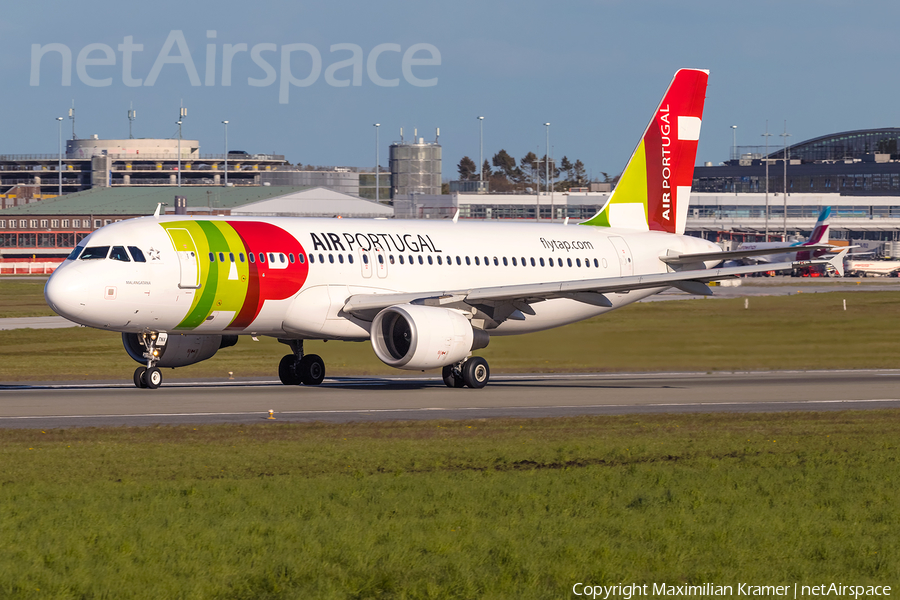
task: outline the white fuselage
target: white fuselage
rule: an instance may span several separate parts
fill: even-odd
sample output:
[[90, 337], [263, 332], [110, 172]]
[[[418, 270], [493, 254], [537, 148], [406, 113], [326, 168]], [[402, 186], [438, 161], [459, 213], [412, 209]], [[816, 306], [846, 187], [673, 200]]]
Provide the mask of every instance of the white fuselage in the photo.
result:
[[[368, 339], [370, 323], [342, 312], [348, 298], [357, 294], [430, 293], [513, 285], [662, 273], [669, 269], [658, 257], [673, 253], [715, 252], [719, 248], [706, 240], [674, 234], [561, 224], [289, 218], [222, 217], [197, 219], [180, 216], [131, 219], [98, 229], [78, 245], [82, 248], [112, 248], [109, 257], [66, 260], [48, 281], [45, 294], [52, 308], [68, 319], [91, 327], [126, 332], [160, 331], [205, 334], [250, 334], [299, 339]], [[532, 304], [535, 313], [522, 320], [507, 320], [488, 332], [491, 336], [524, 333], [562, 325], [607, 312], [656, 293], [663, 288], [608, 294], [613, 307], [600, 307], [566, 298], [549, 299]], [[132, 247], [140, 250], [145, 262], [138, 262]], [[116, 248], [129, 248], [124, 257]]]

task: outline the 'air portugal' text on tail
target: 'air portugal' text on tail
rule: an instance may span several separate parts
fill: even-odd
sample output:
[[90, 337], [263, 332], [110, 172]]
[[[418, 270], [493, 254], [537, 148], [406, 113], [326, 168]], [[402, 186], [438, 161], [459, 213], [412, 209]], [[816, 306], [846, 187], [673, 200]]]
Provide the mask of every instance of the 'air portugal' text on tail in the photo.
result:
[[611, 227], [658, 231], [682, 234], [685, 226], [708, 78], [708, 70], [681, 69], [677, 72], [628, 163], [613, 194], [602, 210], [585, 224]]

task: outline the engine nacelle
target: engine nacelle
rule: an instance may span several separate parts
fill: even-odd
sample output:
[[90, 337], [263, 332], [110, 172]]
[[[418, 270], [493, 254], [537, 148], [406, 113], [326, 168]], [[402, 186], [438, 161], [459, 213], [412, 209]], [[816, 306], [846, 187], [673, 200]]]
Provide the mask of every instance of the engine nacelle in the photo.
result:
[[[219, 349], [235, 345], [239, 337], [235, 335], [192, 335], [168, 334], [166, 344], [156, 346], [159, 353], [157, 367], [180, 367], [190, 365], [211, 358]], [[143, 355], [146, 350], [141, 334], [129, 333], [122, 333], [123, 344], [129, 356], [137, 362], [145, 365], [148, 361]]]
[[388, 307], [382, 311], [374, 318], [371, 330], [371, 339], [375, 353], [385, 364], [399, 369], [420, 370], [443, 367], [461, 361], [472, 350], [487, 347], [490, 337], [483, 331], [474, 329], [466, 317], [459, 310], [429, 306], [405, 304]]

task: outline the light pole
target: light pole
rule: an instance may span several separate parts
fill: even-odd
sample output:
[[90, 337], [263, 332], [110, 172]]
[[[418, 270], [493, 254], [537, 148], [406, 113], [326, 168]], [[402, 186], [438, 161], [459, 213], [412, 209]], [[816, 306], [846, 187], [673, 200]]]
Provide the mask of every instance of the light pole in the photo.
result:
[[227, 187], [228, 185], [228, 145], [227, 126], [229, 122], [228, 120], [223, 120], [222, 123], [224, 126], [224, 150], [225, 154], [224, 163], [224, 186]]
[[61, 129], [62, 125], [63, 117], [57, 117], [59, 133], [58, 150], [58, 196], [62, 197], [62, 144]]
[[737, 158], [736, 145], [736, 133], [737, 125], [732, 125], [731, 128], [733, 131], [733, 141], [732, 160], [736, 159]]
[[[546, 142], [547, 146], [546, 153], [546, 165], [545, 169], [546, 187], [547, 192], [549, 193], [549, 180], [550, 182], [549, 173], [550, 154], [549, 131], [550, 123], [548, 122], [543, 124], [546, 128]], [[554, 218], [553, 211], [552, 198], [551, 201], [551, 206], [550, 221], [553, 222]]]
[[177, 171], [177, 186], [181, 188], [181, 154], [182, 126], [183, 118], [186, 117], [186, 109], [182, 106], [179, 112], [179, 119], [177, 122], [178, 128]]
[[479, 192], [483, 192], [483, 123], [484, 117], [480, 116], [478, 117], [480, 128], [480, 138], [479, 167], [479, 175], [480, 187]]
[[765, 138], [766, 151], [765, 156], [765, 241], [769, 242], [769, 227], [768, 223], [769, 217], [769, 178], [768, 169], [769, 165], [768, 138], [772, 136], [768, 131], [768, 121], [766, 121], [766, 132], [762, 134]]
[[380, 202], [380, 192], [379, 187], [380, 183], [379, 166], [379, 131], [380, 123], [376, 123], [372, 125], [375, 127], [375, 172], [376, 180], [375, 184], [376, 198], [376, 202]]
[[787, 139], [791, 134], [786, 133], [786, 119], [784, 122], [784, 132], [780, 135], [783, 139], [784, 143], [783, 150], [784, 178], [783, 184], [784, 196], [784, 236], [786, 242], [787, 229], [786, 225], [787, 213], [787, 163], [788, 159], [787, 146]]

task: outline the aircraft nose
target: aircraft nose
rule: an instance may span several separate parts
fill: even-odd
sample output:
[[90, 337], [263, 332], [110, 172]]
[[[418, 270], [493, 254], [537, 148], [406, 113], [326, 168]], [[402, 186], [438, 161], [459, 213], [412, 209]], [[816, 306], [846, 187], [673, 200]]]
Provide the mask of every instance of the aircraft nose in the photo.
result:
[[57, 269], [50, 277], [45, 286], [44, 293], [45, 299], [50, 307], [59, 315], [74, 321], [84, 309], [87, 295], [86, 280], [84, 276], [75, 265], [67, 265]]

